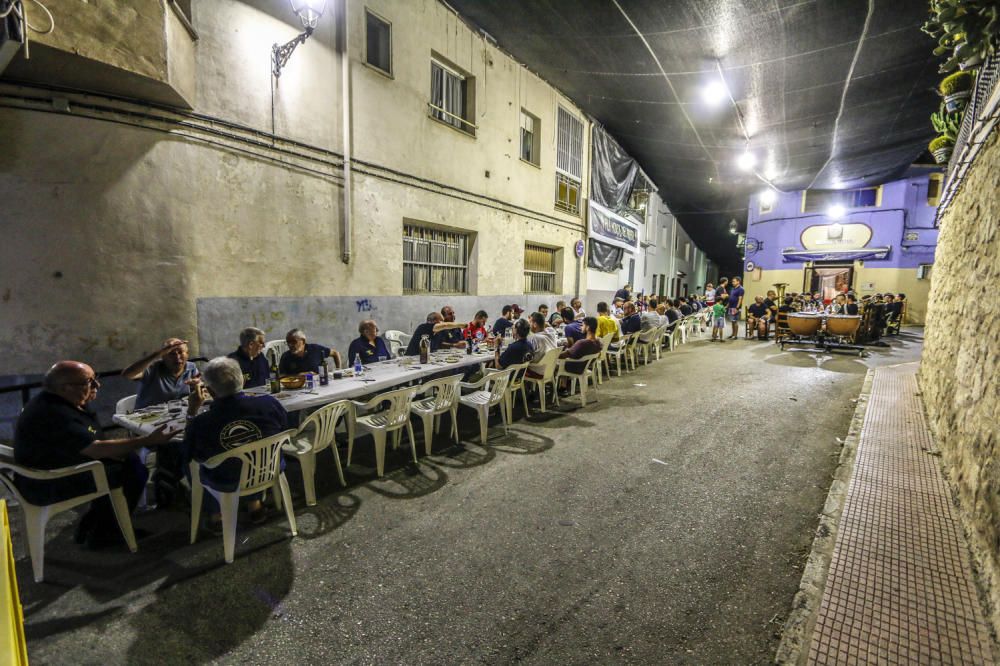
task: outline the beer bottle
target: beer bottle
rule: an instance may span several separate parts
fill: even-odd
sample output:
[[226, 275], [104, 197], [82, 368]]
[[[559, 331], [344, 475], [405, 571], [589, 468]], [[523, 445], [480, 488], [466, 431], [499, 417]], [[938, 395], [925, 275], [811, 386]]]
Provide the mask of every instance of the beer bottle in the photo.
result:
[[429, 335], [423, 335], [421, 339], [419, 348], [420, 352], [420, 363], [425, 364], [429, 363], [430, 346]]

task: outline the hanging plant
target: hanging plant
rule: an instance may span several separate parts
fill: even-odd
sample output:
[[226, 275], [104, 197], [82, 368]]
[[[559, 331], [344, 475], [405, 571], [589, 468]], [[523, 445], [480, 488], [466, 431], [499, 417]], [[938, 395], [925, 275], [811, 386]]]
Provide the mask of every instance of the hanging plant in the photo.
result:
[[938, 41], [938, 45], [934, 50], [935, 55], [949, 57], [939, 70], [943, 73], [952, 72], [958, 68], [967, 69], [976, 66], [1000, 48], [1000, 4], [995, 0], [930, 0], [930, 17], [922, 27], [923, 31]]
[[965, 70], [951, 74], [943, 79], [939, 86], [939, 90], [944, 100], [945, 108], [947, 112], [963, 111], [969, 100], [975, 80], [975, 70]]
[[961, 127], [963, 116], [962, 112], [948, 112], [942, 103], [942, 108], [937, 112], [931, 114], [931, 118], [932, 124], [935, 130], [939, 134], [948, 138], [954, 143], [957, 139]]
[[950, 159], [954, 145], [954, 140], [947, 136], [942, 135], [935, 138], [930, 142], [928, 147], [935, 159], [936, 163], [941, 164], [947, 164]]

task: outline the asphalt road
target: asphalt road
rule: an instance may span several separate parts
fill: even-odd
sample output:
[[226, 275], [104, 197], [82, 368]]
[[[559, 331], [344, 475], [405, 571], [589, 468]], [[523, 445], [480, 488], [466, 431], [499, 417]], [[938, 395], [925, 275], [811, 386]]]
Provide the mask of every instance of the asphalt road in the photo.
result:
[[403, 450], [389, 456], [386, 478], [375, 481], [369, 444], [363, 441], [346, 490], [339, 490], [328, 454], [321, 456], [320, 506], [305, 509], [297, 470], [289, 464], [301, 535], [288, 541], [280, 516], [263, 528], [240, 530], [236, 563], [222, 566], [222, 540], [204, 537], [194, 546], [187, 545], [187, 515], [183, 510], [142, 515], [136, 524], [153, 532], [135, 556], [122, 552], [85, 553], [70, 542], [71, 527], [64, 521], [51, 530], [46, 563], [49, 583], [34, 585], [26, 559], [17, 563], [33, 664], [295, 663], [404, 664], [502, 663], [770, 663], [840, 450], [867, 365], [915, 360], [920, 338], [912, 335], [866, 360], [778, 352], [773, 343], [694, 341], [648, 367], [605, 383], [587, 409], [569, 407], [517, 421], [509, 434], [480, 447], [474, 415], [463, 413], [463, 447], [438, 439], [434, 455], [413, 467]]

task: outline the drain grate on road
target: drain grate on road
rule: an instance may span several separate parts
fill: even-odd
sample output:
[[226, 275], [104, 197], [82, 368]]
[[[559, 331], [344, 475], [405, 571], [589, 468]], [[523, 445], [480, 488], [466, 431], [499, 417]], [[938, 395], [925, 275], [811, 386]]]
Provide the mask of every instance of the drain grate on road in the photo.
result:
[[916, 379], [917, 363], [877, 369], [830, 567], [808, 655], [809, 664], [908, 663], [993, 664], [989, 634], [975, 590], [966, 543], [936, 456], [930, 455], [933, 445], [919, 401]]

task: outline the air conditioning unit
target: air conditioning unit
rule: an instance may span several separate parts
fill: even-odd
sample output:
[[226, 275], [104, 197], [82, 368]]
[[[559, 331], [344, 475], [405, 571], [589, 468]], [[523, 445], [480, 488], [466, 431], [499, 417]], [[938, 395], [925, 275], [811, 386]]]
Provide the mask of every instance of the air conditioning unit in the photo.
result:
[[0, 0], [0, 16], [7, 15], [0, 20], [0, 75], [23, 45], [24, 39], [22, 25], [19, 16], [20, 6], [11, 11], [12, 5], [20, 4], [19, 0]]

